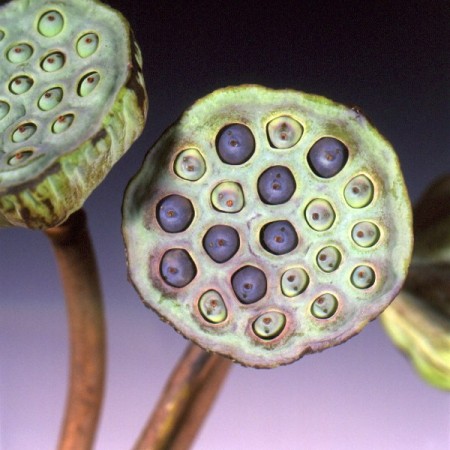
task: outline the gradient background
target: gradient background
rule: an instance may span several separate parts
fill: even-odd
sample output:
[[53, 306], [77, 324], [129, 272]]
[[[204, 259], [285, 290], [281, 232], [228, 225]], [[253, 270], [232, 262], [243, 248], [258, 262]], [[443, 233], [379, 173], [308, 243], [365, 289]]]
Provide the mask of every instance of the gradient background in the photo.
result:
[[[109, 365], [106, 399], [96, 450], [120, 450], [132, 447], [166, 380], [187, 342], [142, 305], [127, 279], [120, 223], [122, 192], [152, 143], [195, 100], [222, 86], [254, 82], [276, 88], [288, 87], [326, 96], [342, 103], [359, 105], [397, 149], [412, 200], [416, 199], [430, 181], [450, 170], [449, 100], [450, 82], [450, 2], [433, 0], [409, 2], [406, 9], [397, 1], [278, 1], [269, 6], [264, 2], [222, 0], [130, 2], [115, 0], [108, 3], [123, 11], [131, 22], [143, 51], [150, 104], [148, 125], [143, 135], [85, 204], [103, 278], [109, 337]], [[450, 396], [425, 385], [415, 374], [406, 360], [391, 344], [376, 321], [347, 343], [275, 370], [258, 370], [234, 367], [193, 449], [198, 450], [233, 449], [321, 450], [362, 449], [403, 450], [450, 450]], [[54, 449], [65, 400], [68, 355], [64, 304], [53, 257], [46, 238], [39, 232], [20, 229], [0, 230], [0, 446], [1, 450]]]

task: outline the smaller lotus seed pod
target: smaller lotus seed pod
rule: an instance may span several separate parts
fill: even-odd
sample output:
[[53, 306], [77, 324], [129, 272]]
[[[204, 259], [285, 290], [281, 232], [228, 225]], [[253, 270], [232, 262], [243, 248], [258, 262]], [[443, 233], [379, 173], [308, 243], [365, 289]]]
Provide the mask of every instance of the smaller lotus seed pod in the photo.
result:
[[205, 160], [197, 149], [188, 149], [181, 152], [177, 157], [174, 164], [174, 170], [177, 175], [182, 178], [191, 181], [197, 181], [204, 175], [206, 171], [206, 167]]
[[241, 124], [231, 124], [223, 128], [219, 133], [216, 145], [218, 154], [222, 161], [228, 164], [235, 165], [242, 164], [250, 159], [254, 152], [255, 148], [255, 142], [254, 137], [249, 128]]
[[62, 30], [64, 26], [64, 19], [60, 13], [56, 11], [49, 11], [41, 16], [38, 23], [38, 30], [43, 36], [48, 37], [53, 37], [59, 34]]
[[78, 87], [78, 91], [77, 91], [79, 96], [84, 97], [88, 95], [96, 88], [100, 81], [100, 76], [98, 72], [91, 72], [83, 77], [80, 82]]
[[360, 289], [366, 289], [372, 286], [375, 282], [375, 273], [371, 267], [364, 265], [362, 265], [355, 268], [351, 275], [351, 281], [354, 286]]
[[38, 102], [38, 107], [44, 111], [48, 111], [56, 107], [62, 100], [63, 96], [63, 92], [61, 88], [53, 88], [46, 91], [40, 98]]
[[244, 194], [241, 187], [238, 183], [232, 182], [223, 182], [216, 186], [212, 192], [211, 196], [211, 200], [214, 208], [221, 212], [234, 213], [241, 211], [244, 206]]
[[378, 241], [380, 237], [380, 231], [378, 227], [374, 223], [370, 222], [360, 222], [353, 227], [352, 232], [352, 238], [357, 245], [361, 247], [371, 247], [375, 245]]
[[341, 262], [342, 257], [340, 251], [336, 247], [332, 246], [328, 246], [319, 251], [316, 261], [321, 270], [325, 272], [332, 272], [338, 269]]
[[281, 116], [271, 121], [267, 126], [268, 139], [273, 147], [281, 149], [287, 149], [293, 147], [301, 138], [303, 131], [303, 126], [294, 119], [288, 116]]
[[266, 250], [275, 255], [282, 255], [291, 252], [298, 244], [298, 237], [296, 231], [290, 222], [286, 221], [278, 221], [267, 224], [261, 229], [260, 239], [261, 243]]
[[261, 315], [254, 321], [253, 326], [253, 330], [255, 334], [259, 337], [263, 339], [270, 340], [275, 338], [280, 335], [285, 327], [286, 323], [286, 316], [279, 312], [275, 311], [271, 311]]
[[64, 66], [65, 62], [65, 56], [60, 52], [55, 52], [50, 54], [43, 59], [41, 63], [41, 68], [46, 72], [55, 72], [59, 70]]
[[232, 287], [239, 301], [244, 304], [252, 304], [262, 299], [266, 293], [267, 289], [267, 280], [263, 271], [253, 266], [245, 266], [237, 271], [232, 278]]
[[334, 176], [342, 170], [346, 163], [348, 158], [348, 150], [344, 144], [335, 138], [325, 137], [318, 140], [310, 149], [308, 155], [308, 161], [313, 172], [321, 178], [330, 178]]
[[203, 240], [203, 246], [208, 254], [215, 262], [222, 263], [227, 261], [235, 255], [239, 247], [239, 236], [236, 230], [229, 226], [217, 225], [208, 230]]
[[281, 281], [281, 288], [284, 295], [288, 297], [294, 297], [304, 292], [308, 286], [309, 282], [309, 276], [303, 268], [291, 268], [285, 272], [282, 276]]
[[9, 89], [13, 94], [18, 95], [23, 94], [30, 90], [34, 83], [34, 81], [29, 77], [24, 75], [15, 78], [11, 81], [9, 85]]
[[8, 160], [8, 164], [11, 166], [18, 166], [24, 163], [32, 156], [34, 152], [31, 150], [22, 150], [18, 152]]
[[310, 227], [317, 231], [324, 231], [329, 229], [333, 224], [335, 220], [335, 213], [332, 206], [328, 201], [321, 199], [315, 199], [309, 203], [306, 209], [305, 213], [306, 219]]
[[9, 50], [7, 54], [7, 58], [10, 62], [18, 64], [27, 61], [31, 57], [33, 53], [33, 49], [30, 45], [23, 43], [14, 46]]
[[360, 176], [355, 177], [349, 182], [345, 188], [344, 192], [344, 196], [347, 203], [353, 208], [362, 208], [368, 205], [372, 201], [374, 194], [374, 188], [373, 184], [367, 176], [363, 175], [358, 175]]
[[291, 171], [287, 167], [281, 166], [273, 166], [263, 172], [258, 181], [258, 192], [262, 201], [267, 204], [276, 205], [286, 203], [292, 196], [296, 188], [296, 183]]
[[4, 101], [0, 101], [0, 120], [1, 120], [5, 117], [6, 117], [10, 110], [10, 107], [8, 103]]
[[58, 134], [62, 133], [71, 127], [72, 124], [74, 120], [74, 115], [72, 114], [65, 114], [67, 115], [62, 115], [57, 118], [52, 125], [51, 129], [54, 134]]
[[77, 42], [76, 50], [79, 56], [83, 58], [86, 58], [90, 56], [95, 53], [98, 47], [99, 41], [98, 35], [94, 33], [89, 33], [82, 36]]
[[217, 291], [213, 290], [209, 290], [201, 296], [198, 305], [201, 314], [205, 320], [211, 323], [216, 324], [221, 323], [226, 320], [227, 316], [227, 309], [223, 299], [221, 295]]
[[337, 299], [334, 295], [329, 293], [323, 294], [314, 301], [311, 307], [311, 312], [313, 316], [319, 319], [328, 319], [332, 317], [336, 312], [338, 307], [338, 303]]
[[177, 233], [186, 230], [191, 223], [194, 217], [194, 212], [192, 204], [187, 198], [179, 195], [171, 195], [161, 200], [156, 209], [156, 215], [159, 224], [164, 231], [171, 233]]
[[18, 142], [23, 142], [27, 140], [35, 133], [37, 128], [35, 124], [31, 123], [26, 123], [21, 125], [13, 132], [13, 133], [11, 137], [12, 141], [17, 143]]
[[160, 266], [160, 270], [162, 278], [168, 285], [179, 288], [186, 286], [193, 280], [196, 274], [196, 267], [192, 259], [186, 250], [182, 249], [173, 249], [168, 251], [163, 255]]

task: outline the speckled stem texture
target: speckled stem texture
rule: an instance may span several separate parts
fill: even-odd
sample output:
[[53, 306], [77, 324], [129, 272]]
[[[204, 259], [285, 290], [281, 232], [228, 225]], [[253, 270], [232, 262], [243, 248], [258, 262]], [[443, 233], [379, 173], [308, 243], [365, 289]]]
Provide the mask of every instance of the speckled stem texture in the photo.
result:
[[70, 340], [70, 381], [64, 421], [60, 436], [58, 450], [88, 450], [92, 448], [101, 409], [104, 390], [106, 341], [102, 298], [94, 252], [91, 242], [84, 212], [80, 210], [72, 215], [64, 224], [45, 231], [53, 247], [62, 281], [68, 316]]

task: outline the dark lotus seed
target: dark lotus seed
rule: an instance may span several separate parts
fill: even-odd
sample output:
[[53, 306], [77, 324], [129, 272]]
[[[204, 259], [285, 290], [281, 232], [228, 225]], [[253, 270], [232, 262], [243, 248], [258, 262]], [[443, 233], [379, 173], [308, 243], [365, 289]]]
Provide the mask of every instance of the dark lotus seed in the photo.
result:
[[253, 155], [255, 148], [255, 141], [252, 133], [249, 128], [241, 124], [232, 124], [223, 128], [219, 133], [216, 145], [219, 156], [223, 162], [233, 165], [241, 164], [247, 161]]
[[267, 224], [262, 230], [260, 235], [261, 245], [272, 254], [279, 255], [285, 254], [291, 251], [297, 246], [298, 242], [297, 234], [293, 226], [287, 221], [278, 221]]
[[185, 286], [192, 281], [196, 274], [196, 267], [189, 254], [184, 249], [173, 249], [166, 252], [161, 260], [160, 269], [161, 275], [165, 282], [171, 286], [180, 288]]
[[236, 230], [229, 226], [222, 225], [218, 225], [210, 228], [206, 234], [203, 241], [203, 246], [208, 254], [215, 262], [222, 263], [228, 261], [237, 251], [239, 247], [239, 236]]
[[267, 288], [267, 282], [265, 274], [258, 268], [251, 266], [245, 266], [235, 273], [232, 278], [232, 287], [239, 301], [244, 304], [251, 304], [258, 301], [265, 295]]
[[179, 195], [169, 195], [160, 201], [157, 206], [157, 219], [159, 224], [164, 231], [171, 233], [175, 233], [183, 231], [188, 228], [194, 217], [194, 212], [192, 204], [188, 199]]
[[334, 176], [344, 168], [348, 158], [348, 150], [343, 143], [336, 139], [327, 137], [318, 140], [310, 149], [308, 155], [308, 163], [315, 174], [323, 178], [330, 178]]
[[290, 170], [283, 166], [273, 166], [266, 170], [258, 179], [258, 192], [263, 202], [274, 205], [284, 203], [288, 201], [294, 193], [296, 186], [294, 178]]

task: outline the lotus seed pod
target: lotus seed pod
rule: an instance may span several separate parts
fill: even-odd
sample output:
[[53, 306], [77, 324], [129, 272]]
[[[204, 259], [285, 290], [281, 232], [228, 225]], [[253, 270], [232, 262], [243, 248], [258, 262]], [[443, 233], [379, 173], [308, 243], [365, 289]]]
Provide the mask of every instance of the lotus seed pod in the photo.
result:
[[40, 229], [55, 226], [65, 221], [69, 215], [80, 208], [89, 194], [104, 178], [113, 165], [139, 136], [144, 127], [147, 109], [147, 100], [141, 68], [141, 56], [128, 23], [120, 13], [97, 0], [49, 0], [45, 1], [13, 0], [0, 8], [0, 51], [3, 82], [0, 86], [0, 227], [21, 226]]
[[[215, 351], [247, 366], [272, 367], [293, 362], [306, 353], [319, 351], [345, 341], [357, 333], [389, 304], [402, 286], [410, 261], [412, 240], [410, 204], [395, 153], [387, 142], [359, 112], [320, 97], [289, 90], [272, 90], [257, 86], [242, 86], [218, 90], [193, 105], [153, 146], [141, 169], [127, 187], [123, 205], [123, 233], [127, 250], [129, 276], [144, 302], [185, 336], [209, 351]], [[183, 196], [191, 202], [195, 218], [187, 229], [175, 234], [163, 230], [157, 220], [158, 205], [162, 199], [174, 195]], [[217, 144], [225, 131], [238, 129], [237, 124], [246, 128], [254, 139], [254, 150], [250, 158], [238, 164], [230, 164], [218, 155]], [[185, 286], [177, 286], [159, 270], [167, 253], [181, 250], [196, 273]], [[183, 167], [183, 158], [195, 149], [195, 161], [201, 162], [201, 176], [190, 178]], [[274, 135], [281, 138], [288, 117], [303, 132], [285, 136], [290, 145], [281, 146]], [[370, 186], [370, 202], [363, 196], [348, 196], [348, 186]], [[367, 246], [358, 233], [374, 230], [365, 224], [376, 226], [376, 241]], [[332, 162], [333, 175], [329, 176], [329, 163], [326, 154], [331, 149], [347, 149]], [[319, 141], [325, 149], [313, 166], [311, 153]], [[224, 260], [219, 256], [230, 240], [227, 232], [237, 236]]]

